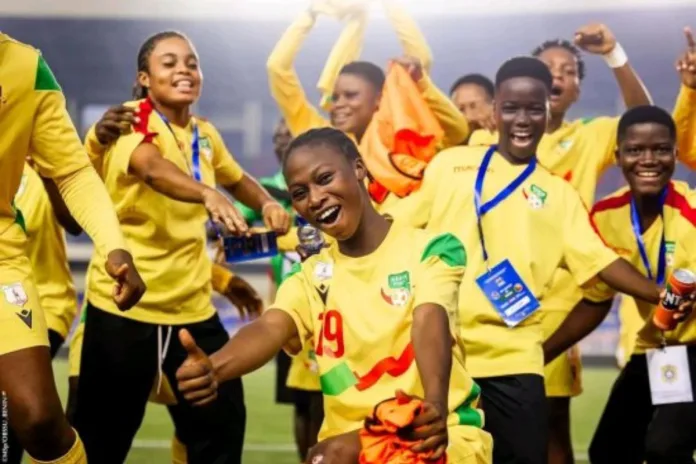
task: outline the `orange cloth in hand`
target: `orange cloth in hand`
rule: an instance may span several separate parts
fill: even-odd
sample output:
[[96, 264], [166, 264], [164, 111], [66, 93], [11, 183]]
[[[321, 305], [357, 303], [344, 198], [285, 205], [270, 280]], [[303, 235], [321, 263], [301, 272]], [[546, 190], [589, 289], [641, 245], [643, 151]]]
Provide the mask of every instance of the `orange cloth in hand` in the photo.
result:
[[359, 464], [447, 464], [446, 454], [436, 461], [425, 461], [433, 452], [423, 453], [416, 453], [409, 448], [419, 442], [401, 439], [397, 432], [411, 425], [418, 414], [422, 405], [422, 401], [418, 399], [413, 399], [406, 396], [399, 396], [383, 401], [376, 406], [372, 416], [366, 419], [364, 428], [360, 431], [361, 449]]
[[403, 66], [392, 63], [387, 74], [379, 107], [361, 140], [360, 147], [361, 155], [372, 178], [391, 192], [402, 198], [419, 188], [426, 166], [434, 156], [444, 136], [444, 131], [422, 96], [416, 84]]

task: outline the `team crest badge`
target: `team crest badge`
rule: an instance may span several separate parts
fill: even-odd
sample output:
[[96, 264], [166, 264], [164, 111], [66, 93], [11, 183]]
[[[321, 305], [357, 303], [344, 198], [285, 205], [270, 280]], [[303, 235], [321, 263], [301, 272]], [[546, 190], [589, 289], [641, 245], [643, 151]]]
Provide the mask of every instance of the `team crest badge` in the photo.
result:
[[674, 383], [677, 379], [677, 367], [671, 364], [668, 364], [661, 367], [662, 378], [665, 383]]
[[674, 256], [676, 245], [674, 241], [666, 241], [665, 244], [665, 254], [666, 264], [669, 268], [674, 266]]
[[560, 141], [559, 144], [560, 148], [564, 150], [564, 151], [568, 151], [569, 150], [573, 143], [573, 142], [574, 141], [565, 139], [565, 140]]
[[319, 281], [324, 281], [332, 278], [333, 270], [332, 263], [321, 262], [317, 262], [314, 269], [314, 277]]
[[532, 184], [529, 190], [523, 189], [523, 195], [527, 200], [530, 206], [534, 209], [539, 209], [543, 207], [545, 203], [547, 196], [547, 192], [546, 192], [535, 184]]
[[6, 301], [11, 304], [19, 307], [23, 307], [28, 301], [28, 297], [21, 283], [14, 283], [16, 284], [6, 285], [2, 286], [3, 293]]
[[411, 295], [410, 273], [407, 271], [395, 274], [388, 275], [388, 289], [381, 288], [381, 295], [386, 302], [393, 306], [402, 307], [406, 305]]
[[212, 157], [212, 146], [209, 138], [207, 137], [201, 137], [199, 141], [199, 146], [202, 153], [209, 161]]

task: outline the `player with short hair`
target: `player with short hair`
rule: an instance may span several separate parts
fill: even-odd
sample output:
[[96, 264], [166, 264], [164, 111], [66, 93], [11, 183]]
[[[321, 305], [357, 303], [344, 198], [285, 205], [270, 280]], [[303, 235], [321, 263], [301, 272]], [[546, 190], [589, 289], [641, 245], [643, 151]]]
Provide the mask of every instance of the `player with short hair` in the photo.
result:
[[480, 74], [467, 74], [457, 79], [451, 87], [449, 94], [452, 101], [466, 118], [472, 132], [478, 129], [484, 129], [490, 131], [495, 131], [493, 112], [493, 102], [495, 90], [493, 82], [488, 78]]
[[651, 302], [658, 301], [659, 289], [604, 245], [592, 228], [587, 211], [577, 191], [566, 181], [548, 171], [535, 156], [547, 126], [548, 102], [554, 80], [547, 66], [536, 58], [519, 56], [504, 63], [496, 75], [496, 125], [500, 133], [498, 145], [487, 147], [455, 147], [438, 154], [428, 166], [421, 189], [400, 202], [390, 212], [395, 218], [408, 220], [413, 225], [434, 232], [451, 232], [458, 236], [468, 249], [469, 263], [461, 288], [459, 308], [460, 330], [467, 356], [467, 368], [482, 389], [482, 404], [486, 417], [486, 428], [494, 438], [494, 459], [496, 463], [521, 462], [542, 463], [547, 461], [547, 415], [541, 325], [545, 297], [557, 269], [566, 268], [578, 287], [597, 277], [612, 286]]
[[200, 405], [214, 401], [217, 384], [229, 378], [237, 378], [262, 366], [282, 348], [297, 354], [307, 343], [315, 347], [326, 414], [317, 445], [310, 454], [311, 462], [334, 461], [339, 454], [344, 462], [357, 462], [360, 449], [359, 431], [377, 403], [394, 396], [396, 389], [424, 398], [426, 407], [414, 423], [413, 440], [424, 440], [414, 448], [421, 452], [434, 451], [433, 459], [447, 453], [448, 463], [490, 463], [491, 440], [481, 428], [483, 418], [477, 408], [478, 388], [465, 371], [463, 356], [447, 315], [456, 312], [457, 290], [467, 263], [467, 251], [452, 234], [429, 234], [378, 214], [371, 202], [364, 184], [366, 171], [355, 144], [342, 131], [322, 127], [298, 136], [288, 149], [283, 168], [295, 210], [311, 224], [337, 241], [296, 267], [280, 287], [274, 304], [257, 320], [241, 329], [223, 349], [208, 357], [185, 329], [178, 333], [190, 354], [177, 373], [179, 388], [187, 399]]
[[[662, 287], [675, 269], [696, 269], [696, 254], [692, 245], [696, 234], [696, 193], [685, 183], [671, 180], [677, 159], [677, 129], [672, 117], [663, 109], [653, 106], [641, 106], [627, 111], [620, 120], [617, 132], [617, 160], [628, 185], [598, 201], [592, 209], [592, 220], [605, 242], [652, 280]], [[591, 444], [589, 452], [591, 463], [651, 463], [692, 462], [696, 445], [693, 432], [696, 427], [696, 410], [693, 403], [696, 362], [696, 324], [690, 320], [682, 321], [674, 330], [660, 331], [652, 321], [656, 305], [641, 301], [636, 302], [643, 324], [638, 332], [634, 351], [615, 382]], [[598, 326], [611, 309], [614, 291], [599, 283], [585, 290], [585, 298], [571, 312], [559, 328], [544, 344], [545, 355], [550, 361], [572, 343], [576, 343]], [[673, 317], [683, 320], [691, 310], [692, 302], [687, 300]], [[672, 374], [682, 376], [677, 384], [670, 378]]]

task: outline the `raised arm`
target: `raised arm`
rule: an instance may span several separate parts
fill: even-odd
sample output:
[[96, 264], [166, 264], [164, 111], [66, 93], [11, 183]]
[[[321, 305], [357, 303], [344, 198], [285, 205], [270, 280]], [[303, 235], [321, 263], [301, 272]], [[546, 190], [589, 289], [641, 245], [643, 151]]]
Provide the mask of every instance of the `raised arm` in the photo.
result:
[[363, 10], [358, 10], [349, 14], [348, 21], [337, 41], [331, 51], [320, 77], [317, 86], [321, 94], [321, 107], [327, 111], [331, 104], [331, 100], [336, 80], [343, 66], [359, 59], [363, 47], [364, 35], [367, 19], [367, 13]]
[[683, 55], [677, 60], [676, 67], [681, 79], [681, 86], [673, 114], [677, 130], [678, 159], [691, 169], [696, 169], [696, 41], [690, 28], [685, 28], [686, 43], [687, 47]]
[[283, 34], [270, 55], [267, 62], [267, 71], [269, 80], [270, 90], [293, 137], [312, 128], [328, 126], [330, 124], [308, 100], [293, 64], [296, 56], [307, 35], [314, 25], [317, 16], [311, 9], [302, 13]]
[[631, 65], [625, 52], [609, 28], [603, 24], [589, 24], [579, 29], [575, 34], [575, 44], [586, 52], [602, 56], [607, 64], [612, 70], [620, 89], [625, 105], [629, 109], [636, 106], [652, 104], [652, 99], [645, 86]]
[[111, 277], [117, 280], [114, 299], [120, 309], [128, 309], [137, 303], [145, 291], [145, 286], [133, 264], [132, 257], [126, 250], [126, 245], [110, 198], [103, 183], [91, 165], [65, 107], [65, 99], [55, 78], [42, 57], [38, 55], [38, 67], [35, 89], [32, 95], [36, 109], [30, 149], [39, 174], [53, 180], [72, 215], [92, 239], [98, 251], [107, 258], [106, 268]]
[[433, 60], [432, 52], [425, 37], [415, 21], [399, 3], [397, 0], [382, 0], [387, 17], [393, 27], [406, 55], [416, 58], [420, 61], [426, 73], [430, 73]]

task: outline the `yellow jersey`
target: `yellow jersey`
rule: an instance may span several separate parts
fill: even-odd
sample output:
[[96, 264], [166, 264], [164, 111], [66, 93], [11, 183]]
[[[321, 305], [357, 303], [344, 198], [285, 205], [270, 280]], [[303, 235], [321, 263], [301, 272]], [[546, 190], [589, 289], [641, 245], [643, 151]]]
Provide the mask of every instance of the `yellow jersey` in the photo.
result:
[[[41, 54], [34, 48], [16, 41], [0, 32], [0, 152], [0, 171], [2, 178], [0, 185], [0, 259], [3, 263], [13, 259], [19, 259], [24, 252], [26, 237], [21, 224], [21, 218], [16, 212], [13, 201], [21, 181], [26, 155], [31, 153], [41, 175], [54, 179], [70, 210], [104, 254], [118, 248], [125, 248], [112, 209], [104, 206], [109, 204], [108, 197], [92, 168], [65, 106], [65, 100], [58, 82]], [[96, 204], [102, 204], [97, 210], [91, 206]], [[90, 195], [84, 195], [84, 191], [90, 191]]]
[[[660, 244], [664, 233], [666, 266], [665, 276], [669, 276], [674, 269], [684, 268], [693, 270], [696, 266], [696, 249], [693, 245], [696, 241], [696, 193], [684, 182], [670, 181], [661, 218], [659, 217], [643, 232], [642, 236], [652, 272], [656, 273], [659, 256]], [[648, 272], [641, 258], [635, 235], [632, 228], [630, 207], [632, 196], [630, 189], [624, 187], [597, 202], [592, 211], [592, 220], [605, 242], [621, 256], [630, 262], [646, 276]], [[664, 332], [667, 345], [684, 344], [693, 344], [696, 340], [696, 324], [692, 318], [680, 323], [674, 330]], [[660, 332], [650, 324], [645, 324], [638, 333], [633, 353], [643, 353], [647, 349], [660, 347]], [[587, 298], [593, 301], [605, 301], [614, 297], [614, 292], [603, 283], [598, 282], [585, 290]], [[644, 322], [650, 317], [654, 306], [641, 300], [636, 300], [636, 306]]]
[[[476, 209], [474, 205], [474, 186], [478, 171], [488, 147], [455, 147], [439, 153], [428, 166], [420, 190], [399, 201], [389, 212], [394, 218], [409, 221], [414, 227], [424, 227], [434, 233], [451, 233], [456, 235], [466, 247], [469, 257], [467, 271], [460, 289], [459, 315], [461, 327], [460, 334], [467, 352], [467, 370], [476, 378], [529, 373], [543, 375], [542, 333], [539, 310], [513, 328], [508, 327], [475, 281], [487, 271], [477, 225]], [[542, 304], [558, 267], [565, 268], [572, 274], [576, 285], [583, 285], [617, 258], [616, 254], [606, 247], [591, 226], [588, 213], [580, 197], [570, 184], [539, 165], [530, 176], [504, 200], [482, 218], [482, 225], [491, 268], [507, 258], [530, 291]], [[496, 152], [487, 170], [482, 193], [483, 201], [490, 200], [522, 173], [528, 165], [512, 165]]]
[[198, 126], [199, 136], [201, 182], [214, 188], [217, 184], [231, 186], [243, 178], [243, 171], [228, 151], [220, 135], [212, 124], [202, 119], [192, 119], [187, 127], [168, 126], [155, 110], [148, 99], [124, 104], [139, 107], [141, 120], [131, 133], [120, 137], [99, 160], [101, 164], [101, 175], [114, 203], [122, 231], [133, 254], [135, 263], [148, 289], [139, 303], [127, 312], [122, 312], [111, 302], [109, 278], [95, 259], [90, 263], [88, 287], [90, 302], [101, 309], [129, 318], [149, 323], [170, 325], [199, 322], [212, 317], [215, 311], [211, 301], [211, 260], [207, 254], [205, 224], [209, 216], [203, 205], [177, 201], [157, 192], [129, 173], [129, 160], [134, 150], [145, 141], [157, 146], [162, 156], [187, 173], [192, 173], [192, 145], [194, 124]]
[[[461, 243], [451, 234], [434, 235], [394, 222], [383, 243], [371, 254], [359, 258], [343, 256], [334, 244], [297, 266], [279, 288], [273, 307], [287, 312], [295, 322], [303, 347], [310, 343], [314, 346], [324, 401], [325, 419], [319, 435], [319, 440], [361, 428], [377, 403], [394, 396], [396, 389], [422, 397], [424, 393], [416, 364], [411, 337], [413, 310], [421, 304], [430, 303], [440, 305], [451, 314], [456, 313], [457, 292], [466, 264], [466, 254]], [[475, 408], [479, 389], [466, 372], [461, 350], [453, 344], [453, 361], [450, 383], [449, 403], [451, 424], [482, 425], [482, 415]]]
[[[580, 119], [570, 122], [564, 122], [561, 127], [552, 133], [546, 133], [541, 139], [537, 152], [538, 161], [551, 172], [565, 179], [578, 191], [585, 206], [589, 209], [594, 202], [597, 185], [602, 176], [610, 166], [615, 164], [616, 141], [619, 117], [598, 117]], [[674, 107], [673, 115], [677, 124], [677, 139], [681, 141], [680, 152], [680, 160], [696, 170], [696, 145], [693, 141], [696, 133], [696, 91], [683, 85]], [[569, 274], [560, 268], [554, 278], [554, 283], [542, 306], [545, 311], [569, 312], [582, 297], [582, 293]], [[468, 145], [487, 145], [497, 143], [499, 134], [481, 130], [477, 130], [472, 135]]]
[[[311, 129], [330, 126], [330, 122], [308, 100], [298, 76], [293, 67], [293, 62], [304, 40], [314, 24], [314, 19], [311, 14], [307, 13], [300, 16], [286, 31], [277, 44], [267, 62], [270, 90], [291, 133], [296, 136]], [[440, 123], [445, 133], [443, 147], [456, 145], [466, 140], [470, 132], [467, 121], [445, 94], [436, 86], [426, 74], [417, 84], [424, 99]], [[332, 57], [337, 60], [341, 57], [355, 57], [359, 50], [354, 50], [357, 42], [349, 40], [339, 40], [337, 47], [348, 47], [345, 51], [337, 48], [332, 51]], [[345, 30], [358, 39], [362, 36], [361, 19], [353, 19]], [[403, 21], [402, 14], [392, 4], [388, 11], [393, 20], [408, 28], [410, 23]], [[421, 34], [416, 30], [415, 34], [403, 35], [413, 41], [412, 37]], [[329, 81], [320, 84], [322, 88], [328, 89]], [[336, 68], [330, 62], [327, 66]]]
[[48, 194], [40, 177], [29, 165], [25, 165], [19, 188], [15, 197], [15, 204], [23, 216], [27, 238], [26, 252], [31, 263], [36, 287], [48, 328], [57, 332], [65, 339], [77, 313], [77, 295], [68, 263], [65, 238], [65, 234], [56, 217]]

